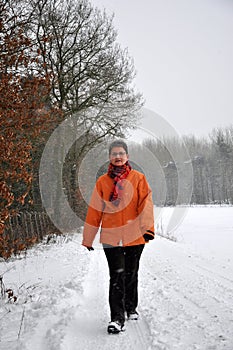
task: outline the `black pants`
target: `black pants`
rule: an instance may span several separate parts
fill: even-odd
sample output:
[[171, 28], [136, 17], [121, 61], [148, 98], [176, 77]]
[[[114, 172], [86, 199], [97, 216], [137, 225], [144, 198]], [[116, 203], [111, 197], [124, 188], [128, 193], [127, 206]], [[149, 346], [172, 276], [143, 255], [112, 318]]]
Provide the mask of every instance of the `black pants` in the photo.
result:
[[109, 301], [111, 316], [111, 321], [119, 321], [124, 324], [125, 318], [125, 312], [130, 312], [135, 311], [138, 304], [138, 275], [139, 263], [140, 257], [144, 247], [144, 244], [140, 245], [123, 247], [113, 247], [104, 245], [104, 250], [108, 263], [110, 276], [109, 297]]

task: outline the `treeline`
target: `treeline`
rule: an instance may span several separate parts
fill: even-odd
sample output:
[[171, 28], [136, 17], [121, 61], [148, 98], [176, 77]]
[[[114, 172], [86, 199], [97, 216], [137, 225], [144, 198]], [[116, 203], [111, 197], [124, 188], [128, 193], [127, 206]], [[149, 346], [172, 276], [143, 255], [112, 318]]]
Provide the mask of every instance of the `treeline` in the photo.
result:
[[[11, 217], [22, 211], [43, 212], [44, 208], [39, 187], [40, 167], [40, 162], [45, 146], [54, 130], [65, 120], [70, 121], [67, 138], [73, 138], [74, 145], [69, 155], [69, 162], [78, 165], [89, 149], [106, 139], [117, 136], [122, 137], [127, 129], [135, 125], [138, 118], [138, 112], [143, 102], [141, 94], [135, 91], [132, 83], [135, 75], [134, 65], [126, 50], [122, 49], [117, 42], [117, 34], [113, 26], [113, 19], [95, 7], [87, 0], [0, 0], [0, 145], [1, 153], [0, 176], [0, 256], [8, 256], [15, 241], [7, 234]], [[64, 219], [65, 214], [60, 204], [60, 199], [63, 189], [61, 175], [58, 171], [57, 175], [59, 179], [53, 188], [51, 202], [56, 202], [58, 206], [49, 208], [50, 214]], [[57, 170], [56, 166], [62, 160], [66, 146], [66, 137], [58, 134], [55, 142], [53, 165], [55, 173]], [[67, 169], [66, 181], [71, 181], [71, 193], [76, 191], [74, 185], [75, 167]], [[73, 195], [74, 205], [78, 211], [83, 209], [78, 198]], [[76, 140], [75, 134], [80, 134], [80, 129], [83, 136]], [[48, 183], [48, 188], [54, 184]]]
[[[180, 165], [179, 161], [172, 156], [174, 150], [181, 153], [185, 147], [188, 152], [189, 156], [186, 161], [187, 165], [191, 163], [193, 176], [192, 177], [192, 194], [188, 203], [178, 203], [182, 204], [233, 204], [233, 125], [226, 128], [222, 128], [214, 129], [208, 137], [204, 138], [198, 138], [194, 136], [186, 136], [181, 139], [168, 139], [161, 141], [145, 140], [141, 149], [142, 155], [147, 148], [152, 152], [155, 158], [158, 162], [157, 168], [161, 168], [155, 176], [152, 176], [151, 184], [154, 192], [154, 200], [157, 205], [174, 205], [177, 203], [178, 189], [178, 182], [181, 181], [188, 183], [190, 179], [186, 180], [187, 175], [185, 171], [179, 174], [179, 169]], [[182, 163], [184, 171], [186, 165]]]
[[[154, 203], [158, 206], [191, 205], [200, 204], [206, 205], [209, 204], [233, 204], [233, 125], [227, 128], [221, 129], [214, 129], [208, 137], [200, 138], [193, 136], [186, 136], [179, 138], [167, 138], [162, 140], [154, 139], [145, 139], [142, 144], [135, 142], [128, 142], [129, 146], [130, 162], [133, 168], [146, 174], [153, 191], [153, 195]], [[78, 209], [75, 203], [78, 194], [80, 202], [88, 203], [96, 180], [99, 176], [106, 172], [109, 164], [108, 157], [108, 143], [103, 143], [97, 147], [94, 147], [82, 160], [80, 164], [73, 162], [72, 157], [73, 150], [71, 149], [67, 156], [64, 166], [63, 183], [68, 200], [74, 211]], [[78, 193], [73, 190], [78, 187], [80, 189]], [[82, 217], [84, 220], [85, 214], [85, 206]]]

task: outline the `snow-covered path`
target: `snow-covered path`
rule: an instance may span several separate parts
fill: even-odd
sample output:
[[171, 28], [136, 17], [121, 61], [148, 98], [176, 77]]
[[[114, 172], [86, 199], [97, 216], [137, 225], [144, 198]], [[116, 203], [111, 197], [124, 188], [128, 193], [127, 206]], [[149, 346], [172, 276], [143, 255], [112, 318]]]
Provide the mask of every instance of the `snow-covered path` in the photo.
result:
[[[232, 208], [219, 208], [224, 211], [217, 215], [217, 208], [209, 209], [203, 214], [202, 208], [192, 208], [177, 233], [178, 243], [159, 237], [147, 245], [142, 255], [139, 278], [140, 283], [139, 294], [140, 303], [139, 310], [141, 317], [140, 321], [126, 321], [126, 332], [116, 335], [108, 335], [106, 330], [109, 319], [108, 296], [108, 269], [103, 250], [98, 247], [90, 253], [80, 245], [81, 235], [74, 235], [65, 242], [61, 240], [50, 246], [41, 245], [31, 250], [26, 258], [0, 264], [0, 274], [11, 269], [3, 275], [5, 286], [14, 290], [18, 297], [18, 304], [1, 304], [0, 313], [0, 350], [20, 350], [78, 350], [107, 349], [184, 350], [233, 350], [233, 273], [232, 258], [227, 249], [225, 255], [212, 253], [213, 244], [206, 244], [206, 237], [200, 235], [200, 230], [204, 228], [201, 222], [197, 225], [196, 218], [208, 216], [215, 224], [209, 233], [210, 240], [219, 230], [218, 224], [221, 224], [223, 245], [219, 239], [219, 251], [222, 246], [232, 245], [233, 238], [230, 234], [232, 226]], [[199, 240], [203, 237], [203, 246], [200, 241], [196, 246], [192, 242], [191, 236], [184, 236], [188, 230], [195, 231]]]
[[96, 250], [95, 253], [91, 253], [89, 269], [83, 285], [83, 299], [81, 305], [77, 310], [74, 318], [70, 325], [67, 328], [66, 335], [61, 343], [61, 350], [84, 349], [119, 349], [123, 347], [125, 349], [148, 349], [146, 340], [146, 344], [143, 344], [141, 339], [144, 334], [140, 337], [133, 325], [128, 323], [127, 332], [120, 334], [117, 338], [113, 336], [109, 336], [106, 331], [107, 326], [109, 319], [109, 311], [107, 302], [108, 298], [108, 270], [103, 252], [104, 251]]

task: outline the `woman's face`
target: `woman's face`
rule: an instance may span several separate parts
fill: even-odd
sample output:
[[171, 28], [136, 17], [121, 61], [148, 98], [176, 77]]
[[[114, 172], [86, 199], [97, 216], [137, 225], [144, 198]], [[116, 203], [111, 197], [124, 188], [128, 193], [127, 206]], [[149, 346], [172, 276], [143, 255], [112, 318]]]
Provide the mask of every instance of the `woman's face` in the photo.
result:
[[110, 161], [113, 165], [117, 166], [121, 166], [125, 164], [127, 162], [128, 158], [128, 154], [126, 154], [126, 152], [123, 147], [113, 147], [109, 156]]

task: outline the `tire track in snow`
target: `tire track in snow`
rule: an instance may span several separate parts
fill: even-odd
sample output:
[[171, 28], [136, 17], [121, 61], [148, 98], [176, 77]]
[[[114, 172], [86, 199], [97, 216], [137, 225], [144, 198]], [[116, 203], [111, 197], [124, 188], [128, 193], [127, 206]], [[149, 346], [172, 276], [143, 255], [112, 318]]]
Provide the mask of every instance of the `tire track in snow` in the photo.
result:
[[[161, 348], [170, 349], [171, 339], [163, 344], [163, 340], [167, 338], [166, 333], [180, 344], [178, 347], [172, 346], [171, 349], [183, 349], [188, 346], [192, 349], [203, 349], [203, 344], [209, 344], [205, 349], [230, 349], [230, 345], [232, 341], [233, 314], [232, 303], [232, 291], [227, 281], [228, 288], [220, 282], [224, 281], [217, 276], [209, 275], [201, 269], [196, 267], [196, 260], [187, 258], [184, 264], [177, 264], [178, 260], [173, 256], [171, 246], [169, 246], [165, 255], [155, 254], [151, 260], [152, 255], [145, 256], [146, 268], [144, 272], [148, 276], [145, 280], [146, 286], [146, 290], [153, 290], [154, 300], [154, 312], [157, 316], [157, 330], [152, 330], [153, 335], [162, 341]], [[153, 311], [144, 304], [144, 308], [148, 316], [154, 324], [156, 321]], [[188, 340], [188, 329], [191, 329], [192, 337]], [[178, 334], [179, 332], [185, 334], [186, 340], [182, 339], [182, 334]], [[177, 254], [177, 246], [174, 246], [174, 253]], [[178, 324], [183, 322], [183, 329]], [[164, 329], [160, 326], [165, 322]], [[160, 345], [155, 340], [154, 344]], [[153, 302], [151, 297], [149, 302]], [[177, 337], [174, 335], [177, 331]]]
[[[194, 259], [189, 259], [185, 265], [177, 265], [175, 269], [173, 264], [173, 269], [169, 265], [169, 269], [180, 282], [174, 287], [175, 291], [182, 295], [184, 299], [189, 299], [192, 303], [201, 309], [206, 309], [206, 313], [211, 317], [216, 318], [216, 311], [220, 312], [229, 318], [229, 320], [233, 320], [233, 311], [232, 304], [228, 301], [233, 299], [233, 285], [230, 279], [228, 279], [218, 273], [214, 274], [214, 272], [204, 266], [200, 266]], [[175, 277], [170, 276], [169, 280], [171, 280]], [[169, 272], [167, 269], [167, 277], [169, 276]], [[195, 289], [199, 293], [194, 293]]]
[[144, 316], [142, 314], [142, 310], [141, 313], [139, 308], [140, 317], [139, 320], [131, 320], [126, 322], [127, 331], [130, 337], [132, 346], [132, 349], [139, 350], [152, 350], [153, 348], [152, 343], [152, 339], [149, 325], [146, 320]]
[[195, 264], [193, 267], [189, 266], [185, 266], [193, 272], [202, 275], [207, 278], [213, 281], [214, 281], [226, 291], [227, 290], [228, 292], [233, 294], [233, 280], [229, 279], [229, 278], [222, 275], [206, 267]]

